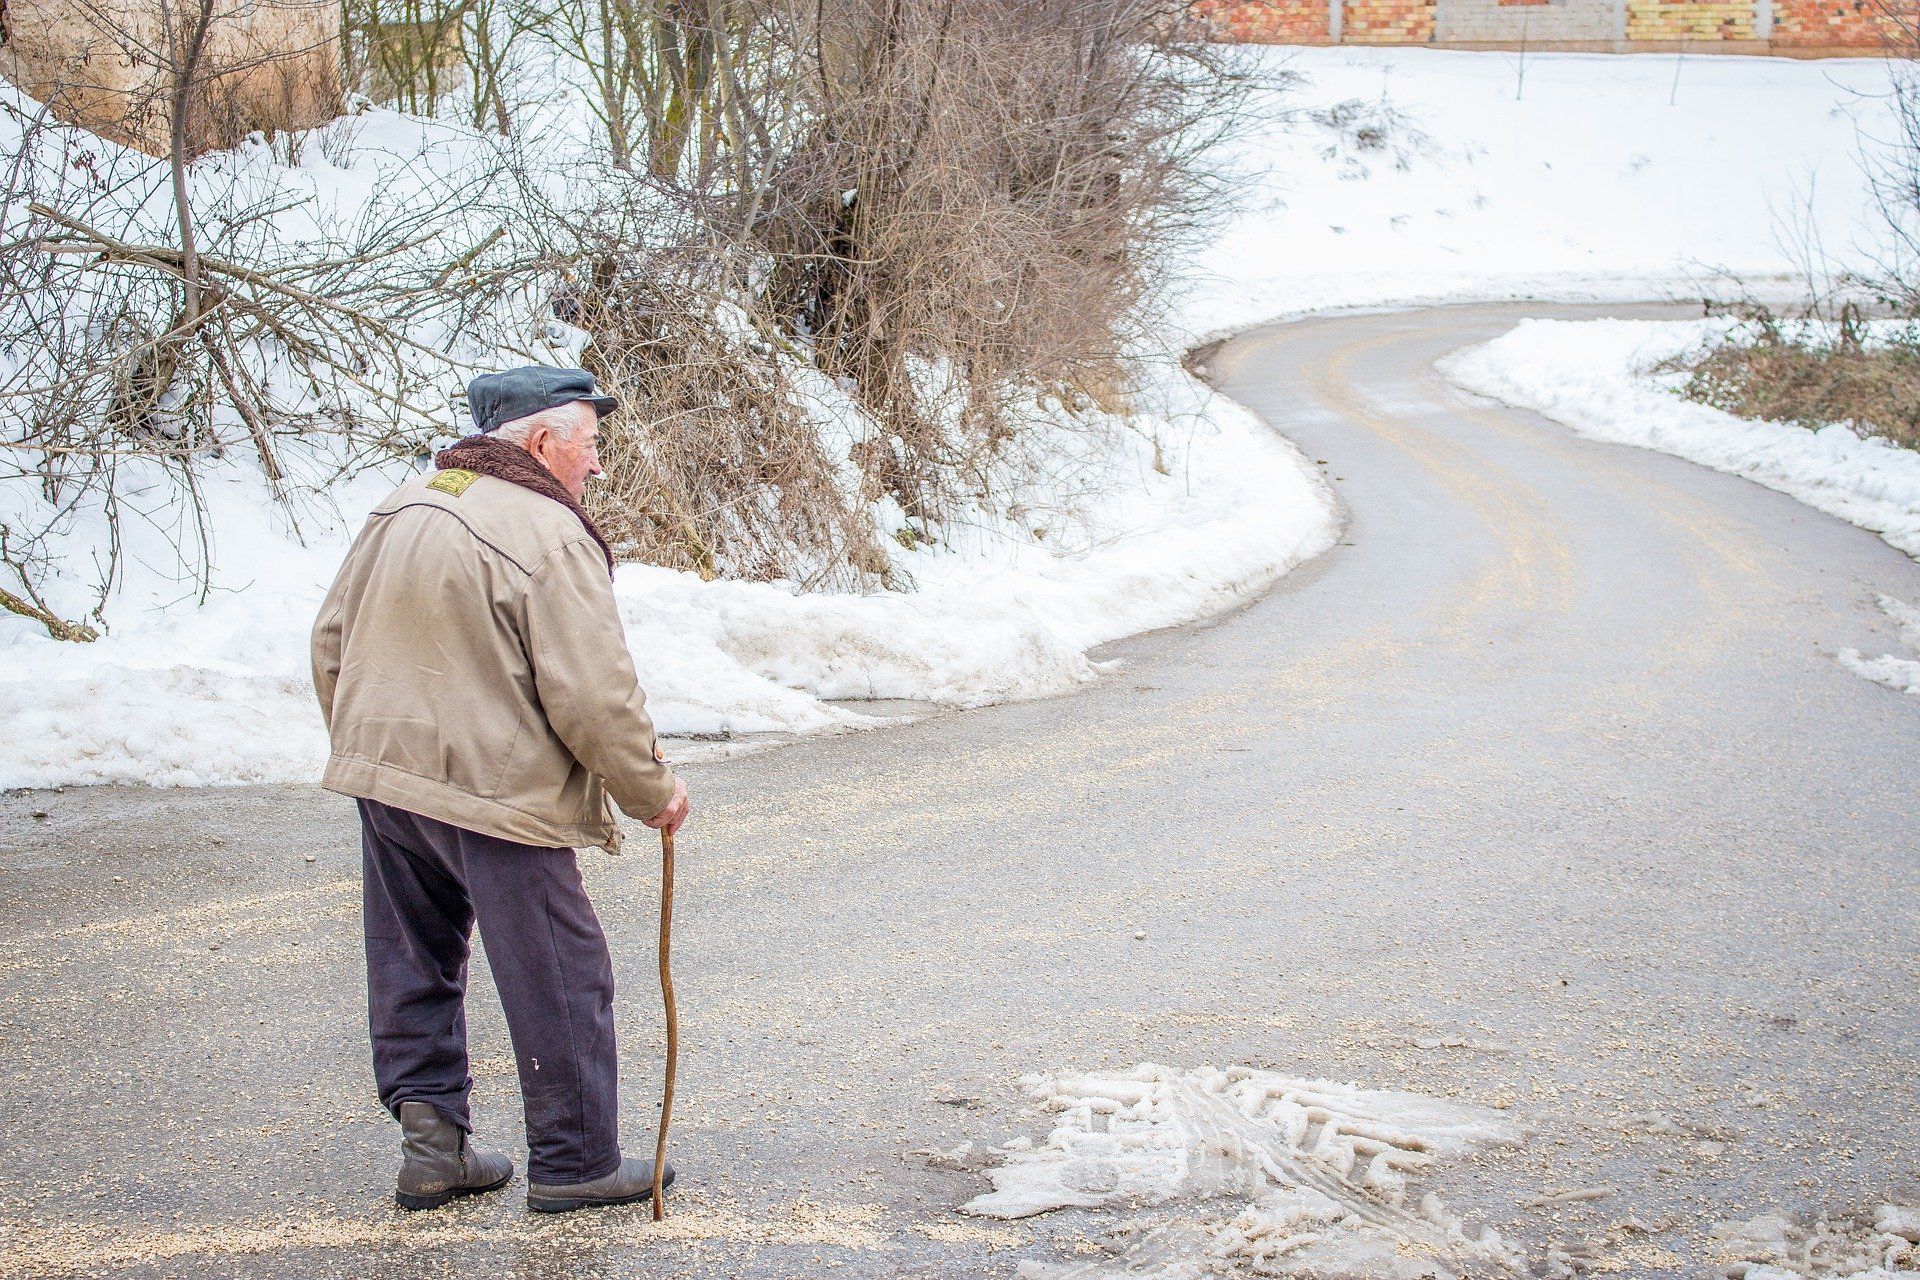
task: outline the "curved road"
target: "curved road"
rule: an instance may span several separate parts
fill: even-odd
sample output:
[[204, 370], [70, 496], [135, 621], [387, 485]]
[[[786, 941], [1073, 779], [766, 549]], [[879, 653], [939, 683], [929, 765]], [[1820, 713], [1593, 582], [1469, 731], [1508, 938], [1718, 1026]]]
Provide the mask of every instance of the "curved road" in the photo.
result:
[[[404, 1221], [387, 1207], [398, 1136], [372, 1100], [361, 1025], [356, 840], [347, 803], [315, 790], [88, 790], [0, 797], [0, 1280], [29, 1275], [1011, 1276], [1020, 1258], [1061, 1258], [1108, 1220], [1086, 1212], [992, 1225], [949, 1212], [985, 1185], [978, 1172], [912, 1153], [1041, 1132], [1016, 1082], [1039, 1067], [1245, 1063], [1498, 1104], [1528, 1126], [1526, 1143], [1444, 1169], [1432, 1187], [1529, 1250], [1584, 1251], [1614, 1273], [1719, 1275], [1706, 1226], [1766, 1210], [1847, 1213], [1890, 1196], [1920, 1200], [1920, 946], [1920, 705], [1844, 671], [1832, 650], [1900, 651], [1873, 594], [1920, 599], [1920, 568], [1873, 537], [1761, 488], [1666, 456], [1585, 441], [1530, 415], [1469, 400], [1431, 372], [1435, 357], [1553, 306], [1328, 317], [1243, 334], [1210, 358], [1219, 382], [1323, 463], [1348, 519], [1340, 545], [1234, 616], [1116, 646], [1124, 668], [1086, 691], [691, 768], [700, 810], [683, 846], [677, 964], [686, 1039], [675, 1152], [685, 1180], [664, 1229], [634, 1210], [534, 1222], [513, 1193]], [[619, 960], [630, 1144], [649, 1145], [658, 1022], [652, 968], [653, 860], [584, 858]], [[517, 1105], [503, 1027], [482, 977], [473, 1011], [481, 1136], [516, 1149]], [[1600, 1199], [1527, 1209], [1544, 1192], [1605, 1187]]]

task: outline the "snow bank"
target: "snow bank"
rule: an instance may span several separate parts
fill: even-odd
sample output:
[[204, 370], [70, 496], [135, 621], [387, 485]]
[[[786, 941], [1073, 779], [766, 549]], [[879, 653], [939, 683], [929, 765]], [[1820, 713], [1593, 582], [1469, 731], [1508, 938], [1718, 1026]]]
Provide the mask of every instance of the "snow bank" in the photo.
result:
[[[1085, 471], [1097, 453], [1102, 481], [1071, 510], [1033, 516], [1039, 530], [991, 529], [896, 556], [920, 589], [863, 596], [800, 592], [784, 584], [718, 581], [644, 565], [622, 565], [615, 580], [623, 621], [658, 724], [669, 735], [809, 732], [875, 723], [827, 699], [915, 699], [961, 707], [1059, 692], [1098, 674], [1085, 650], [1106, 640], [1212, 613], [1257, 590], [1331, 540], [1331, 499], [1295, 451], [1243, 410], [1172, 372], [1147, 390], [1172, 468], [1156, 471], [1154, 440], [1115, 422], [1096, 449], [1079, 438], [1053, 442]], [[260, 497], [250, 469], [238, 461], [205, 488], [215, 535], [216, 588], [204, 605], [166, 573], [155, 573], [177, 528], [129, 528], [133, 561], [114, 616], [128, 618], [94, 644], [57, 643], [23, 619], [0, 616], [0, 786], [133, 782], [165, 785], [313, 781], [325, 759], [325, 738], [308, 677], [308, 629], [357, 521], [314, 519], [304, 546]], [[368, 510], [398, 475], [365, 477], [335, 496], [344, 510]], [[83, 526], [67, 539], [78, 554], [103, 531]]]
[[1180, 1071], [1147, 1063], [1129, 1070], [1027, 1078], [1027, 1089], [1057, 1120], [1039, 1146], [1016, 1139], [991, 1175], [994, 1189], [962, 1206], [962, 1213], [1014, 1219], [1065, 1207], [1130, 1209], [1177, 1204], [1179, 1209], [1113, 1235], [1130, 1240], [1119, 1257], [1061, 1265], [1025, 1262], [1018, 1273], [1027, 1280], [1091, 1280], [1124, 1274], [1165, 1280], [1217, 1273], [1315, 1276], [1448, 1277], [1515, 1273], [1521, 1260], [1493, 1231], [1471, 1232], [1434, 1195], [1412, 1196], [1409, 1176], [1471, 1148], [1518, 1137], [1510, 1123], [1493, 1111], [1412, 1094], [1368, 1089], [1242, 1067]]
[[1728, 320], [1681, 322], [1529, 320], [1494, 341], [1456, 353], [1441, 362], [1440, 369], [1458, 385], [1514, 405], [1537, 410], [1591, 437], [1672, 453], [1709, 467], [1746, 477], [1878, 534], [1905, 553], [1920, 559], [1920, 452], [1861, 435], [1838, 423], [1813, 432], [1797, 426], [1752, 421], [1679, 398], [1673, 391], [1679, 377], [1648, 374], [1649, 367], [1729, 330]]

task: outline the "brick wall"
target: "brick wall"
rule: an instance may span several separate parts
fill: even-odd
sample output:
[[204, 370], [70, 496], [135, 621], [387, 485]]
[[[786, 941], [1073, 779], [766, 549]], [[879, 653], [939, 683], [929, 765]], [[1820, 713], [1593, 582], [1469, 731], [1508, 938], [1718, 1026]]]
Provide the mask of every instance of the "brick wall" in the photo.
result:
[[1434, 39], [1436, 0], [1346, 0], [1342, 28], [1343, 43], [1392, 45], [1428, 43]]
[[1679, 41], [1750, 40], [1754, 38], [1755, 4], [1747, 0], [1627, 0], [1626, 36], [1629, 41]]
[[[1758, 0], [1344, 0], [1340, 28], [1343, 43], [1388, 45], [1440, 43], [1547, 46], [1564, 41], [1568, 47], [1629, 49], [1637, 43], [1666, 49], [1723, 43], [1738, 52], [1878, 50], [1884, 47], [1879, 7], [1885, 0], [1772, 0], [1771, 31], [1758, 21]], [[1262, 43], [1325, 44], [1330, 39], [1329, 0], [1191, 0], [1193, 13], [1206, 19], [1221, 39]]]
[[1326, 0], [1194, 0], [1191, 11], [1209, 23], [1220, 39], [1252, 43], [1301, 44], [1323, 44], [1329, 41], [1329, 14]]
[[1617, 0], [1447, 0], [1437, 8], [1436, 40], [1440, 42], [1525, 43], [1530, 46], [1559, 41], [1605, 42], [1617, 38]]
[[1882, 45], [1883, 8], [1874, 0], [1774, 0], [1773, 44], [1788, 48], [1816, 48], [1841, 46], [1874, 48]]

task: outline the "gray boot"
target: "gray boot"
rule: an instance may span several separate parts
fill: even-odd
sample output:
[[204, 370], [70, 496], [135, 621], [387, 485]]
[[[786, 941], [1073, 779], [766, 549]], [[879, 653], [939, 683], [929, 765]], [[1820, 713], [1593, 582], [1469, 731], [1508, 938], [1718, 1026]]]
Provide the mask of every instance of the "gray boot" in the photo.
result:
[[397, 1178], [396, 1200], [403, 1209], [415, 1210], [438, 1208], [457, 1196], [483, 1193], [503, 1187], [513, 1176], [513, 1163], [504, 1156], [477, 1151], [468, 1144], [467, 1133], [430, 1103], [419, 1101], [402, 1102], [397, 1111], [403, 1134], [403, 1164]]
[[[627, 1204], [649, 1199], [652, 1193], [654, 1161], [627, 1157], [616, 1171], [599, 1179], [578, 1184], [546, 1184], [530, 1181], [527, 1202], [529, 1208], [535, 1212], [554, 1213], [568, 1212], [585, 1208]], [[675, 1178], [674, 1167], [667, 1164], [662, 1186], [670, 1186]]]

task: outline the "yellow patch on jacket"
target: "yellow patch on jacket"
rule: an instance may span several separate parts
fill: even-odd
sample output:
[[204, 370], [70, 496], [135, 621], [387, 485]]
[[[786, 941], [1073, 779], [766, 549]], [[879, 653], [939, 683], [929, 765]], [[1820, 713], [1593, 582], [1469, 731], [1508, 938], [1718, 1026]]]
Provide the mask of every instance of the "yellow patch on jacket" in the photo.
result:
[[478, 473], [460, 469], [448, 469], [439, 472], [427, 487], [444, 492], [456, 497], [462, 495], [478, 478]]

